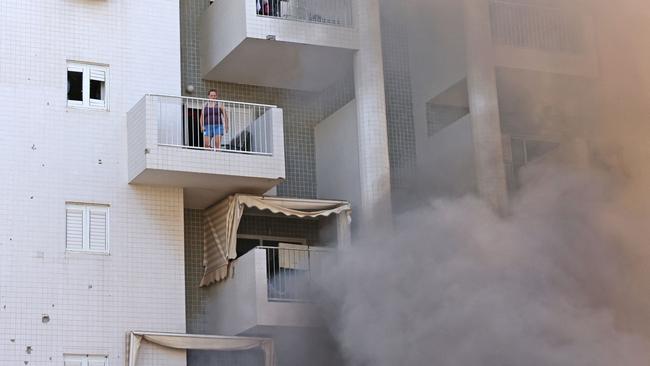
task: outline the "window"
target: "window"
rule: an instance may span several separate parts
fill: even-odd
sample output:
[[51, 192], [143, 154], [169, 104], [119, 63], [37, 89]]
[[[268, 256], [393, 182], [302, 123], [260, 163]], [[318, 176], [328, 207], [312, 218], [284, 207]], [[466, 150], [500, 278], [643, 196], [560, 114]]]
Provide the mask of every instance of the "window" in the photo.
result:
[[462, 79], [441, 93], [430, 100], [426, 104], [426, 115], [428, 136], [431, 137], [439, 131], [464, 117], [469, 114], [469, 103], [468, 98], [467, 83], [466, 79]]
[[109, 213], [108, 206], [102, 205], [68, 203], [66, 206], [66, 250], [71, 251], [77, 251], [103, 253], [108, 253], [109, 247], [108, 233], [109, 221]]
[[97, 109], [107, 109], [108, 94], [107, 91], [108, 68], [104, 66], [78, 63], [68, 63], [67, 72], [67, 96], [68, 106], [92, 108]]
[[93, 355], [64, 355], [64, 366], [108, 366], [108, 356], [102, 355], [95, 356]]

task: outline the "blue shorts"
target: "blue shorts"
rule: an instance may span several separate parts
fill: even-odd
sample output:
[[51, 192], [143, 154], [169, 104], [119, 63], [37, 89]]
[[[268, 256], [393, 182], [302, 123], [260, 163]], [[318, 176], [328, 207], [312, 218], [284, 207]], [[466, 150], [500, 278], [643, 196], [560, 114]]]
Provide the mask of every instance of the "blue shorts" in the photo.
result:
[[206, 125], [203, 132], [204, 136], [206, 136], [210, 137], [221, 136], [224, 134], [224, 130], [223, 125]]

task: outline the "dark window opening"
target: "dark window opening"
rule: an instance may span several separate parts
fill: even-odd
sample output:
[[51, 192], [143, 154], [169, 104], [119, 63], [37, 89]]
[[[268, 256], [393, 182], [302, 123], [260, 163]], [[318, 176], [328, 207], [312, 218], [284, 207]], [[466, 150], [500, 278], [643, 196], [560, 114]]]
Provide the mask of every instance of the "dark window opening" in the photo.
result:
[[256, 247], [261, 245], [260, 240], [258, 239], [250, 239], [238, 238], [237, 241], [237, 256], [240, 257]]
[[195, 147], [201, 148], [204, 147], [203, 136], [200, 126], [200, 122], [202, 111], [201, 109], [185, 107], [185, 111], [182, 116], [183, 130], [183, 140], [186, 146]]
[[466, 78], [458, 82], [427, 102], [426, 107], [427, 130], [429, 138], [439, 131], [459, 120], [469, 114], [469, 103]]
[[83, 73], [76, 71], [68, 71], [67, 75], [68, 85], [68, 92], [67, 99], [72, 101], [76, 101], [83, 102]]
[[90, 79], [90, 99], [100, 100], [104, 100], [105, 98], [105, 83], [104, 81], [94, 80]]

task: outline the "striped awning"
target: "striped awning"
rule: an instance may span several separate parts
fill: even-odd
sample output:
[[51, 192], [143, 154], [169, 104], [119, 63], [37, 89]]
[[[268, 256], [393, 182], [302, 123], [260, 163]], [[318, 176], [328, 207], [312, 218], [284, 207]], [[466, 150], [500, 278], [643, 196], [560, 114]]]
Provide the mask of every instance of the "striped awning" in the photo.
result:
[[237, 231], [244, 209], [248, 207], [296, 218], [314, 218], [345, 214], [350, 221], [351, 207], [349, 203], [344, 201], [301, 199], [236, 194], [230, 196], [213, 206], [205, 210], [203, 219], [204, 229], [204, 275], [200, 283], [201, 287], [207, 286], [213, 283], [222, 281], [228, 277], [232, 260], [237, 259]]

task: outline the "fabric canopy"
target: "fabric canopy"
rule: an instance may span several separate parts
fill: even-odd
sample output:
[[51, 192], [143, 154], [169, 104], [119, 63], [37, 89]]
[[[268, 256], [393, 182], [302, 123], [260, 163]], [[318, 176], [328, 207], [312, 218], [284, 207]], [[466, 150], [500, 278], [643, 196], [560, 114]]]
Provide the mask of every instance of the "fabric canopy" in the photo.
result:
[[143, 339], [147, 341], [161, 346], [175, 349], [196, 350], [235, 351], [239, 351], [255, 349], [261, 349], [265, 355], [265, 366], [274, 366], [275, 360], [273, 341], [267, 338], [239, 337], [230, 337], [206, 335], [199, 335], [168, 333], [132, 332], [130, 334], [128, 356], [128, 366], [135, 366], [138, 352]]
[[203, 220], [204, 226], [204, 274], [200, 284], [201, 288], [226, 279], [230, 271], [231, 262], [237, 257], [236, 249], [238, 227], [245, 207], [269, 211], [275, 214], [280, 214], [291, 217], [304, 218], [313, 218], [329, 216], [335, 214], [345, 214], [350, 221], [351, 206], [348, 202], [340, 201], [299, 199], [236, 194], [228, 197], [205, 211]]

